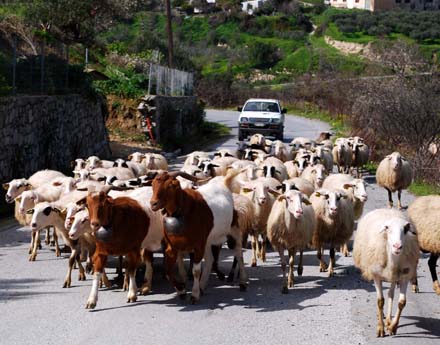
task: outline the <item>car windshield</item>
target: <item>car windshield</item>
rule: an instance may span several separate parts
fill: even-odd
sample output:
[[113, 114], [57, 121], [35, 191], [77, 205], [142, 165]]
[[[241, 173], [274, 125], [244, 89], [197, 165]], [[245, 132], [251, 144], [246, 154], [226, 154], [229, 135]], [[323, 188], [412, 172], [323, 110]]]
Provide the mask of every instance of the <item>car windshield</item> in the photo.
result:
[[279, 108], [277, 103], [273, 102], [258, 102], [254, 101], [252, 102], [248, 102], [245, 106], [243, 110], [244, 111], [253, 111], [272, 112], [279, 113]]

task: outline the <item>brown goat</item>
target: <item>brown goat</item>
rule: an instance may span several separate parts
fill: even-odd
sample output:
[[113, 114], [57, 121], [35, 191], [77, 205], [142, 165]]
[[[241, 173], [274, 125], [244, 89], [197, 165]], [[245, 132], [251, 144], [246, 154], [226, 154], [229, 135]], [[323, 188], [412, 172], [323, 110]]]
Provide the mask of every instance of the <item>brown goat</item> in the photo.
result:
[[[137, 291], [135, 279], [135, 271], [141, 260], [141, 245], [148, 232], [150, 221], [148, 216], [136, 200], [126, 197], [121, 197], [114, 199], [108, 196], [106, 191], [89, 193], [86, 199], [89, 212], [90, 224], [93, 230], [97, 235], [96, 248], [93, 258], [94, 272], [94, 278], [92, 288], [87, 302], [86, 309], [92, 309], [96, 306], [98, 295], [98, 284], [106, 263], [108, 255], [125, 255], [127, 263], [126, 269], [129, 277], [129, 286], [127, 298], [127, 302], [134, 302], [138, 299], [136, 295]], [[105, 235], [99, 236], [100, 233]]]

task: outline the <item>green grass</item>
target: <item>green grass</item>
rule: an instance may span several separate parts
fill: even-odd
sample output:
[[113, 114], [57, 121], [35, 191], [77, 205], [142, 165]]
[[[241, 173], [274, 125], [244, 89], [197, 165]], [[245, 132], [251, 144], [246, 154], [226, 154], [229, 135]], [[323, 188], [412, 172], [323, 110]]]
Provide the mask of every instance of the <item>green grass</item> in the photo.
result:
[[380, 163], [376, 162], [371, 161], [369, 162], [364, 166], [369, 173], [371, 174], [375, 174], [378, 166], [379, 164]]
[[344, 33], [340, 31], [334, 23], [329, 23], [328, 26], [327, 30], [325, 32], [326, 35], [336, 40], [341, 41], [356, 43], [362, 44], [366, 44], [370, 42], [375, 41], [377, 38], [374, 36], [366, 34], [362, 32], [348, 33]]
[[301, 47], [294, 52], [288, 55], [281, 61], [276, 65], [276, 69], [287, 69], [295, 72], [295, 74], [302, 74], [310, 70], [312, 62], [312, 55], [310, 51], [307, 47]]
[[417, 196], [422, 196], [436, 194], [440, 194], [440, 186], [431, 184], [424, 182], [413, 182], [408, 188], [411, 193]]

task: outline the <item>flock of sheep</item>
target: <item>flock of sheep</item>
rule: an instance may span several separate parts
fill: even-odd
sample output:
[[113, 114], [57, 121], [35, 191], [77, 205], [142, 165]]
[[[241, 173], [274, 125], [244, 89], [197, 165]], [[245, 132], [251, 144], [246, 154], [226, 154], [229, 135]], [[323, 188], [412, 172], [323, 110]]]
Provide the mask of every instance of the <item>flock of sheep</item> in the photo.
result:
[[[192, 257], [194, 279], [193, 302], [197, 301], [212, 269], [220, 279], [226, 278], [218, 268], [219, 250], [226, 241], [230, 248], [238, 247], [227, 281], [234, 280], [236, 265], [239, 264], [240, 289], [247, 288], [241, 247], [246, 245], [249, 235], [251, 239], [252, 253], [251, 266], [256, 266], [258, 260], [265, 261], [267, 239], [280, 256], [283, 275], [282, 292], [287, 293], [294, 285], [294, 257], [299, 253], [297, 269], [298, 276], [303, 274], [303, 251], [309, 248], [316, 248], [320, 271], [333, 275], [335, 266], [335, 250], [339, 248], [346, 257], [349, 253], [348, 243], [358, 222], [353, 248], [354, 263], [366, 279], [374, 281], [377, 292], [378, 324], [377, 336], [385, 336], [382, 281], [391, 282], [391, 287], [388, 293], [388, 308], [385, 321], [389, 333], [395, 335], [401, 313], [406, 303], [406, 289], [409, 281], [413, 282], [413, 290], [417, 292], [417, 264], [420, 250], [431, 253], [429, 264], [435, 292], [440, 295], [440, 287], [436, 272], [436, 263], [440, 250], [440, 224], [437, 215], [440, 210], [440, 196], [420, 197], [410, 205], [407, 214], [403, 212], [400, 198], [402, 190], [407, 188], [412, 180], [411, 165], [398, 151], [388, 155], [379, 164], [376, 175], [377, 183], [388, 191], [389, 201], [388, 208], [375, 210], [361, 217], [367, 197], [366, 188], [360, 169], [369, 160], [369, 148], [361, 137], [339, 138], [332, 142], [330, 132], [322, 132], [318, 139], [296, 138], [289, 144], [269, 140], [260, 134], [253, 135], [248, 142], [240, 142], [237, 150], [220, 150], [212, 155], [198, 150], [188, 155], [180, 172], [167, 173], [168, 163], [163, 155], [134, 153], [126, 160], [106, 161], [94, 156], [72, 162], [74, 177], [68, 177], [57, 171], [43, 169], [28, 178], [15, 179], [3, 185], [6, 190], [6, 202], [16, 202], [16, 218], [21, 224], [31, 226], [33, 236], [29, 252], [31, 261], [36, 260], [38, 250], [41, 246], [39, 232], [46, 229], [46, 243], [56, 246], [56, 255], [61, 256], [57, 238], [61, 235], [63, 243], [72, 249], [63, 287], [71, 287], [71, 274], [76, 261], [79, 269], [79, 280], [85, 280], [85, 274], [94, 270], [93, 254], [100, 243], [107, 243], [112, 236], [111, 225], [97, 226], [89, 214], [90, 200], [86, 198], [106, 185], [105, 192], [111, 199], [126, 197], [136, 201], [148, 217], [147, 234], [140, 244], [143, 260], [147, 267], [143, 286], [138, 290], [142, 294], [150, 293], [152, 286], [152, 254], [168, 246], [176, 253], [177, 266], [181, 281], [186, 282], [186, 272], [182, 258], [188, 251], [206, 259], [199, 287], [200, 261]], [[167, 211], [174, 195], [162, 193], [164, 184], [170, 182], [175, 190], [193, 190], [190, 198], [205, 198], [214, 224], [207, 228], [201, 254], [196, 250], [174, 248], [173, 237], [190, 223], [194, 225], [193, 231], [207, 226], [192, 218], [204, 215], [180, 216], [178, 208], [172, 212]], [[110, 285], [104, 270], [94, 283], [87, 307], [94, 308], [96, 304], [98, 284]], [[397, 314], [392, 319], [392, 303], [396, 284], [401, 286]], [[129, 288], [129, 301], [136, 301], [136, 286], [127, 275], [123, 286]], [[214, 197], [223, 194], [225, 205], [216, 205], [208, 198]], [[186, 290], [167, 274], [180, 295]], [[392, 193], [398, 192], [398, 209], [393, 209]], [[330, 258], [327, 265], [323, 257], [324, 248], [330, 248]], [[193, 241], [187, 233], [182, 232], [182, 242]], [[49, 226], [55, 228], [50, 242]], [[85, 270], [82, 264], [83, 259], [87, 261]], [[332, 173], [336, 165], [338, 173]], [[193, 248], [190, 243], [184, 248]]]

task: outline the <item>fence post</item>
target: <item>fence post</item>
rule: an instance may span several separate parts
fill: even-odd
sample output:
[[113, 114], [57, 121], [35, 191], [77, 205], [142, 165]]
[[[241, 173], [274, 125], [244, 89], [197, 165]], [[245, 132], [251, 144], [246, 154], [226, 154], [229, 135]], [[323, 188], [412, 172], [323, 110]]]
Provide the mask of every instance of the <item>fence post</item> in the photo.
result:
[[40, 90], [43, 95], [44, 91], [44, 75], [45, 49], [45, 41], [44, 38], [41, 44], [41, 53], [40, 57], [41, 59], [40, 74], [41, 78], [40, 83]]
[[65, 84], [66, 92], [68, 91], [69, 79], [69, 46], [67, 43], [65, 46], [66, 61]]
[[15, 96], [16, 94], [16, 59], [17, 55], [16, 50], [17, 40], [16, 35], [13, 35], [13, 59], [12, 78], [12, 95]]
[[85, 51], [85, 68], [87, 71], [89, 59], [88, 52], [88, 48], [86, 48]]
[[151, 90], [152, 80], [151, 81], [152, 75], [152, 68], [153, 64], [151, 63], [150, 63], [149, 68], [149, 75], [148, 88], [148, 92], [149, 96], [151, 94]]

